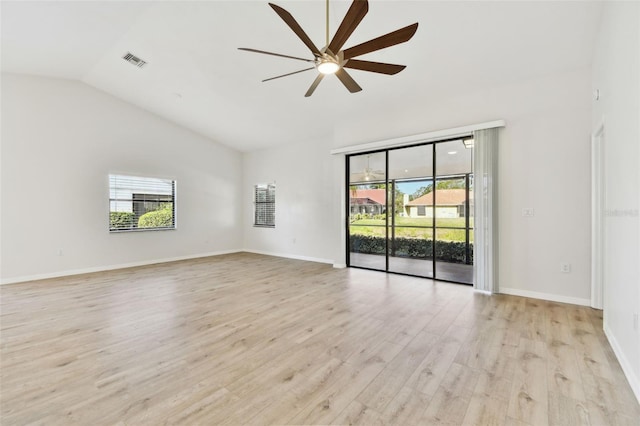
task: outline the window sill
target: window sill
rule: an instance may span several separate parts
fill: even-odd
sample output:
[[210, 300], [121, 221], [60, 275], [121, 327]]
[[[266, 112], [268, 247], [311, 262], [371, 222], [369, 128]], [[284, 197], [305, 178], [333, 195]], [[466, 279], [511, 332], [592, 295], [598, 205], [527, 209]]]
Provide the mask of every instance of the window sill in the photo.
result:
[[129, 233], [134, 232], [132, 233], [138, 232], [169, 231], [173, 231], [177, 229], [176, 227], [173, 228], [154, 228], [132, 229], [110, 230], [109, 231], [110, 234]]
[[275, 228], [275, 225], [262, 225], [254, 224], [253, 227], [258, 228]]

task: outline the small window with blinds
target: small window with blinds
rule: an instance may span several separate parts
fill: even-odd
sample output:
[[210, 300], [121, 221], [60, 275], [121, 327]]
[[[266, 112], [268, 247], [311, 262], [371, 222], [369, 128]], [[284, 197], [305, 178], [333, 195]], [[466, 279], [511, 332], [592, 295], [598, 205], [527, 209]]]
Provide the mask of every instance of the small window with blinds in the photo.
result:
[[110, 210], [109, 221], [109, 232], [116, 232], [155, 230], [176, 229], [175, 215], [176, 205], [176, 181], [165, 179], [119, 175], [109, 175]]
[[254, 226], [259, 227], [275, 227], [275, 184], [262, 184], [255, 186], [255, 205]]

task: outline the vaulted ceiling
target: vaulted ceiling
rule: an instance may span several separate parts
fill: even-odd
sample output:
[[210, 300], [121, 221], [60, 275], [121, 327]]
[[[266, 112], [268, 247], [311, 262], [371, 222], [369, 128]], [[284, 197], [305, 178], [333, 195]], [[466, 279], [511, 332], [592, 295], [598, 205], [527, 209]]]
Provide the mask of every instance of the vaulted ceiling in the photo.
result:
[[[79, 80], [226, 145], [244, 151], [313, 138], [331, 138], [334, 127], [342, 123], [405, 108], [414, 108], [471, 91], [589, 66], [602, 10], [600, 2], [494, 2], [370, 1], [369, 12], [344, 47], [354, 45], [418, 21], [418, 31], [410, 42], [367, 55], [363, 59], [408, 65], [406, 69], [393, 77], [354, 70], [349, 72], [364, 90], [351, 95], [333, 75], [325, 79], [310, 99], [303, 96], [317, 74], [315, 70], [264, 83], [260, 80], [306, 67], [302, 62], [238, 51], [240, 46], [311, 58], [307, 48], [264, 1], [235, 1], [122, 2], [118, 1], [92, 1], [2, 2], [2, 71]], [[273, 1], [290, 12], [320, 48], [325, 43], [325, 2], [321, 0], [297, 1]], [[351, 1], [330, 1], [330, 31], [337, 29]], [[149, 62], [144, 68], [137, 68], [121, 59], [129, 51]]]

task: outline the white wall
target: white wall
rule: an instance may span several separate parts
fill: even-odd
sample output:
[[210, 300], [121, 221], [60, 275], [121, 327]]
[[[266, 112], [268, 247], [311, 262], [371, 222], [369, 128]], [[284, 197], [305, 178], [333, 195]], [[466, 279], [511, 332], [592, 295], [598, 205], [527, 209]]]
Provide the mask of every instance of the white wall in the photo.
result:
[[[487, 89], [461, 97], [440, 102], [408, 98], [405, 106], [398, 106], [394, 115], [358, 117], [355, 111], [349, 125], [335, 127], [334, 135], [323, 140], [245, 154], [245, 202], [250, 202], [252, 184], [261, 180], [277, 179], [278, 191], [292, 191], [296, 206], [288, 205], [290, 195], [277, 196], [277, 208], [295, 209], [295, 221], [291, 222], [291, 214], [279, 212], [276, 230], [253, 230], [245, 227], [245, 248], [334, 260], [338, 264], [344, 263], [344, 182], [344, 157], [328, 155], [329, 149], [500, 119], [506, 120], [508, 126], [501, 132], [500, 183], [500, 242], [501, 246], [500, 287], [506, 292], [588, 305], [590, 294], [590, 171], [591, 69], [582, 69], [531, 81]], [[573, 270], [568, 275], [560, 272], [560, 262], [570, 262]], [[521, 215], [524, 207], [535, 208], [535, 216], [527, 219]], [[329, 209], [331, 214], [318, 214], [319, 209]], [[293, 237], [305, 243], [292, 244]]]
[[[105, 267], [240, 249], [242, 244], [240, 185], [242, 160], [241, 154], [92, 88], [82, 83], [56, 79], [2, 74], [1, 185], [2, 218], [1, 277], [4, 283], [28, 277], [61, 275], [71, 271], [101, 269]], [[177, 230], [110, 234], [108, 230], [108, 174], [113, 173], [172, 178], [177, 181]], [[59, 248], [64, 255], [57, 255]]]
[[[244, 172], [243, 189], [243, 198], [246, 206], [243, 220], [244, 224], [244, 246], [245, 250], [330, 263], [335, 259], [336, 252], [341, 250], [338, 246], [340, 216], [342, 213], [339, 202], [342, 182], [337, 187], [333, 177], [335, 173], [335, 159], [328, 154], [328, 145], [324, 141], [304, 141], [294, 145], [245, 153], [243, 167]], [[256, 184], [276, 182], [276, 228], [253, 227], [253, 189]]]
[[640, 5], [636, 2], [624, 3], [613, 2], [606, 3], [600, 34], [596, 48], [593, 72], [593, 88], [601, 92], [601, 99], [593, 102], [593, 127], [594, 133], [604, 121], [605, 195], [604, 324], [607, 335], [640, 401], [640, 330], [633, 328], [633, 314], [640, 312], [640, 220], [638, 211], [640, 207]]

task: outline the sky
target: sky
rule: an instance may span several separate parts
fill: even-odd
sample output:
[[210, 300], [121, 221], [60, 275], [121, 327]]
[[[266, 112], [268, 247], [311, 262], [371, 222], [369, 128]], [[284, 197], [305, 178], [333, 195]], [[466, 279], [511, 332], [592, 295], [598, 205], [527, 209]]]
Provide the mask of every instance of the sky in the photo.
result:
[[417, 191], [420, 188], [429, 185], [432, 181], [414, 181], [410, 182], [405, 182], [397, 183], [397, 189], [402, 192], [410, 195]]

